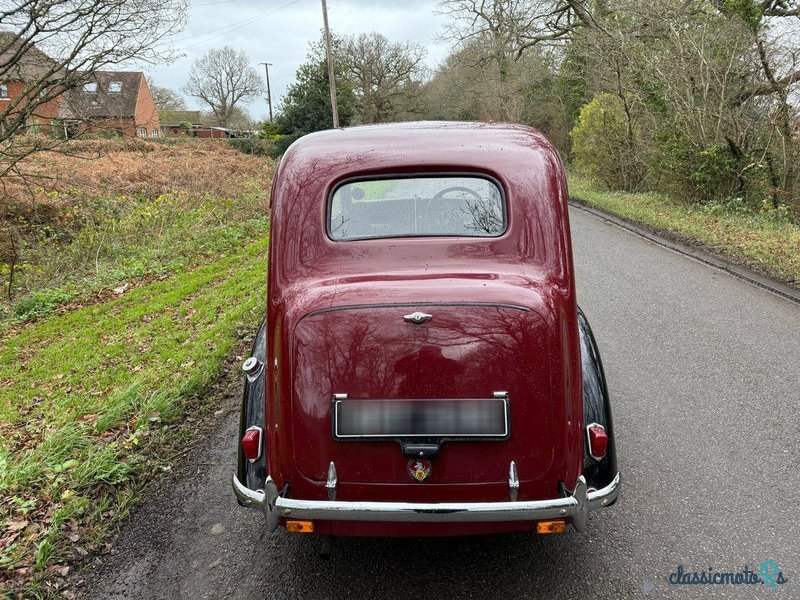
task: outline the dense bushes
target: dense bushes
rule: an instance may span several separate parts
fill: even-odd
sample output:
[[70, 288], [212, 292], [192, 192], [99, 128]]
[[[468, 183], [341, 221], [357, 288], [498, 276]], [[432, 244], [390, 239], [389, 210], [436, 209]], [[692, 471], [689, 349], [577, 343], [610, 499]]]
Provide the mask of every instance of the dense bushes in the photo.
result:
[[570, 135], [573, 143], [573, 157], [576, 167], [587, 176], [594, 180], [601, 182], [611, 189], [634, 191], [642, 185], [644, 171], [644, 165], [639, 138], [639, 127], [627, 113], [622, 99], [613, 95], [604, 93], [598, 95], [581, 109], [577, 123]]
[[[692, 203], [724, 205], [738, 205], [751, 212], [761, 210], [765, 199], [769, 199], [772, 209], [787, 211], [783, 202], [774, 202], [771, 194], [774, 190], [769, 178], [770, 168], [762, 149], [760, 158], [756, 152], [743, 150], [731, 140], [713, 141], [704, 145], [684, 134], [677, 123], [668, 122], [652, 126], [655, 117], [642, 111], [635, 115], [628, 112], [622, 98], [601, 92], [582, 108], [570, 136], [573, 144], [571, 154], [576, 171], [611, 190], [633, 191], [648, 189], [665, 192], [678, 200]], [[642, 122], [652, 124], [649, 129]]]
[[739, 176], [740, 162], [731, 153], [728, 145], [714, 144], [704, 148], [697, 148], [687, 139], [671, 131], [657, 132], [654, 138], [654, 149], [653, 158], [650, 163], [651, 179], [651, 186], [669, 193], [676, 198], [682, 198], [702, 203], [721, 200], [744, 195], [746, 191], [745, 181]]
[[290, 145], [307, 133], [303, 132], [296, 132], [296, 133], [285, 135], [281, 135], [274, 143], [272, 149], [271, 156], [276, 159], [283, 155]]
[[590, 82], [593, 96], [582, 110], [572, 133], [572, 156], [579, 170], [613, 190], [649, 189], [668, 193], [680, 202], [740, 206], [754, 212], [760, 211], [765, 198], [773, 210], [780, 211], [783, 205], [800, 211], [800, 189], [796, 175], [799, 143], [791, 122], [798, 117], [790, 105], [792, 79], [784, 76], [793, 68], [773, 31], [775, 23], [751, 2], [725, 2], [718, 9], [695, 13], [687, 4], [682, 8], [668, 0], [655, 0], [648, 4], [614, 0], [599, 17], [602, 27], [586, 29], [571, 39], [569, 54], [583, 57], [580, 65]]
[[273, 144], [270, 140], [255, 138], [233, 138], [226, 140], [227, 144], [238, 151], [255, 156], [271, 156], [274, 152]]

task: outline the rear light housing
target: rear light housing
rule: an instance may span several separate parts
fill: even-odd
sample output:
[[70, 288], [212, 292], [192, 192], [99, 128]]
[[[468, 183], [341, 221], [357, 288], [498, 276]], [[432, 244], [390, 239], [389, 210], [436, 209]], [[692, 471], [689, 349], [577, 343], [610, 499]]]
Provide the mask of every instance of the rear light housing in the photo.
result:
[[603, 426], [597, 423], [593, 423], [586, 426], [589, 455], [596, 461], [600, 461], [606, 456], [608, 443], [608, 436]]
[[244, 456], [252, 463], [261, 458], [262, 448], [263, 444], [262, 443], [263, 432], [261, 428], [257, 426], [251, 426], [246, 430], [244, 435], [241, 440], [241, 445]]

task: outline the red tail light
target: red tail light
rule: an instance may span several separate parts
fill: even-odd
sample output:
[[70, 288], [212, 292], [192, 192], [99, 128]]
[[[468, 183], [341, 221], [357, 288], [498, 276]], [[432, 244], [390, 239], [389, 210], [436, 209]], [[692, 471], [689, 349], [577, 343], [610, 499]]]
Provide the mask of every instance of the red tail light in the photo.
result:
[[597, 423], [592, 423], [586, 427], [589, 447], [589, 453], [592, 458], [598, 461], [602, 460], [606, 456], [608, 441], [608, 436], [603, 426]]
[[259, 459], [261, 456], [262, 444], [262, 428], [253, 425], [252, 427], [248, 428], [241, 440], [241, 446], [245, 457], [252, 463]]

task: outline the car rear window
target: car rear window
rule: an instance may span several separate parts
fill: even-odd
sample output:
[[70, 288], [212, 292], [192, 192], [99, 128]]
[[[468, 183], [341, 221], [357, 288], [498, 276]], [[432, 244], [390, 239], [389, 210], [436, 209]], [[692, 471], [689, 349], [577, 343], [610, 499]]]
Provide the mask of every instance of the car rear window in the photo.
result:
[[443, 175], [362, 180], [347, 182], [336, 188], [329, 202], [328, 217], [328, 230], [331, 238], [338, 241], [409, 236], [440, 236], [495, 237], [501, 235], [506, 229], [505, 197], [500, 187], [494, 180], [485, 177]]

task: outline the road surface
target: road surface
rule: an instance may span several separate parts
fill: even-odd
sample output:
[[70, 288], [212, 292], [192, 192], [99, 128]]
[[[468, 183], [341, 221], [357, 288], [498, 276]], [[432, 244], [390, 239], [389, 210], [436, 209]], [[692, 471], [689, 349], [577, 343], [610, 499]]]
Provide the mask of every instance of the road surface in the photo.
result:
[[[764, 597], [800, 598], [800, 520], [798, 516], [800, 442], [800, 306], [659, 246], [573, 207], [571, 214], [580, 304], [591, 321], [603, 357], [612, 398], [623, 491], [617, 507], [591, 514], [587, 532], [538, 537], [534, 534], [448, 539], [338, 539], [329, 560], [318, 559], [312, 538], [281, 531], [267, 536], [259, 513], [237, 508], [229, 487], [237, 430], [236, 397], [215, 432], [200, 446], [193, 465], [165, 481], [123, 528], [114, 555], [89, 574], [81, 595], [90, 598], [315, 598], [560, 598]], [[775, 560], [789, 582], [774, 591], [765, 585], [674, 586], [667, 579], [679, 564], [690, 570], [738, 571], [746, 565], [755, 570], [765, 560]]]

